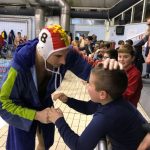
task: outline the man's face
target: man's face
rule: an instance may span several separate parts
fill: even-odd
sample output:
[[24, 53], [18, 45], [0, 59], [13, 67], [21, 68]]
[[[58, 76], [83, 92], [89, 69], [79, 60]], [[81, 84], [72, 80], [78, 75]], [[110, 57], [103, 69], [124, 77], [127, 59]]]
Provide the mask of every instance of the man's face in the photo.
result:
[[134, 59], [135, 58], [128, 53], [118, 53], [118, 62], [120, 62], [123, 66], [123, 67], [125, 70], [129, 68], [133, 63]]
[[60, 50], [62, 51], [55, 52], [50, 55], [47, 60], [47, 64], [53, 66], [55, 68], [57, 68], [61, 66], [61, 65], [65, 65], [66, 61], [66, 57], [68, 52], [68, 49], [64, 49], [66, 50]]

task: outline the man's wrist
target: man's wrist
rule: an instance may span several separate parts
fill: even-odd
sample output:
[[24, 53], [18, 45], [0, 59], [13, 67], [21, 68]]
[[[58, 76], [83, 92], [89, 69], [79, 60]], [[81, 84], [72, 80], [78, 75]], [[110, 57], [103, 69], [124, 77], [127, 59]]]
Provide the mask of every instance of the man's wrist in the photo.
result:
[[64, 103], [67, 103], [68, 99], [68, 97], [67, 97]]
[[35, 118], [35, 120], [39, 120], [39, 111], [36, 111], [35, 116], [34, 120]]
[[69, 99], [69, 97], [66, 97], [66, 98], [63, 103], [67, 103]]

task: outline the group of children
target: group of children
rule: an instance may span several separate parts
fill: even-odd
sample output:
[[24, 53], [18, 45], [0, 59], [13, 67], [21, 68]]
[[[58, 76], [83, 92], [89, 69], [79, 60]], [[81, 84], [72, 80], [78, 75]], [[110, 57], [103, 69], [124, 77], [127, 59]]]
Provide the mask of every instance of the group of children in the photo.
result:
[[11, 30], [8, 35], [8, 37], [6, 31], [3, 31], [0, 36], [0, 55], [1, 57], [6, 59], [7, 58], [12, 58], [12, 55], [14, 54], [12, 54], [19, 44], [25, 43], [27, 40], [27, 36], [22, 37], [21, 32], [17, 32], [17, 33], [16, 37], [13, 30]]
[[[112, 150], [136, 150], [146, 134], [141, 126], [147, 122], [138, 111], [136, 107], [139, 100], [142, 87], [141, 74], [136, 68], [133, 63], [135, 58], [133, 47], [127, 43], [118, 49], [118, 62], [114, 60], [109, 60], [111, 54], [109, 54], [104, 62], [100, 63], [91, 70], [93, 66], [83, 59], [79, 52], [69, 46], [67, 35], [59, 24], [42, 29], [38, 38], [19, 46], [16, 50], [9, 72], [5, 77], [1, 86], [0, 99], [0, 116], [9, 123], [7, 143], [6, 149], [11, 150], [13, 149], [18, 150], [35, 149], [35, 136], [37, 133], [40, 145], [43, 141], [43, 149], [49, 149], [53, 143], [54, 135], [54, 124], [55, 124], [64, 141], [71, 150], [93, 150], [101, 139], [102, 138], [107, 136], [112, 146]], [[54, 92], [61, 82], [67, 70], [70, 70], [79, 77], [85, 80], [89, 77], [89, 82], [87, 86], [87, 89], [91, 99], [87, 102], [68, 97], [63, 93], [54, 94], [53, 100], [60, 100], [79, 112], [89, 115], [93, 115], [93, 118], [80, 136], [75, 133], [68, 125], [64, 119], [62, 111], [58, 108], [53, 108], [53, 102], [50, 95]], [[121, 69], [117, 67], [119, 63]]]
[[146, 121], [138, 111], [136, 108], [140, 97], [142, 86], [141, 74], [140, 73], [133, 63], [135, 58], [134, 50], [132, 46], [128, 44], [126, 44], [119, 49], [118, 50], [118, 60], [123, 66], [124, 70], [114, 70], [104, 69], [102, 64], [92, 69], [87, 87], [91, 100], [86, 102], [81, 100], [77, 100], [73, 98], [68, 97], [63, 93], [59, 93], [53, 96], [53, 101], [58, 99], [77, 111], [84, 114], [89, 115], [93, 114], [93, 118], [89, 124], [80, 136], [75, 133], [68, 125], [64, 119], [62, 111], [59, 109], [54, 109], [52, 106], [49, 112], [49, 121], [54, 122], [58, 130], [64, 141], [71, 150], [80, 150], [84, 149], [89, 150], [93, 150], [100, 140], [105, 136], [107, 136], [112, 146], [112, 150], [136, 150], [146, 134], [142, 127], [142, 125], [146, 123]]
[[128, 44], [125, 44], [116, 50], [115, 49], [105, 50], [103, 53], [103, 61], [108, 58], [117, 60], [119, 62], [123, 65], [123, 67], [127, 75], [128, 79], [128, 84], [127, 88], [123, 94], [124, 97], [129, 101], [136, 107], [137, 107], [137, 103], [138, 103], [140, 98], [141, 92], [143, 86], [142, 84], [141, 73], [138, 68], [134, 64], [136, 56], [135, 55], [135, 51], [132, 45]]

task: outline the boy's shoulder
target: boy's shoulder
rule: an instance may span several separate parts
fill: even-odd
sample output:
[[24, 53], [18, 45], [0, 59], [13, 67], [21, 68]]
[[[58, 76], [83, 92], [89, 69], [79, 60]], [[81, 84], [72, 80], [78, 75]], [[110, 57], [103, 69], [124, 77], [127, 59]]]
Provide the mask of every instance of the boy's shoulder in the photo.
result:
[[99, 111], [104, 111], [105, 112], [106, 110], [106, 113], [109, 113], [114, 110], [115, 111], [119, 111], [116, 109], [121, 109], [122, 107], [130, 105], [129, 103], [125, 101], [123, 97], [119, 97], [121, 98], [114, 99], [110, 102], [105, 105], [99, 105], [98, 110], [98, 111], [101, 110]]
[[141, 74], [139, 70], [138, 70], [134, 64], [126, 71], [128, 75], [129, 74], [133, 74], [131, 75], [141, 76]]
[[122, 97], [121, 98], [113, 100], [113, 101], [108, 104], [104, 106], [101, 107], [103, 107], [102, 110], [106, 115], [116, 116], [120, 116], [125, 114], [125, 115], [130, 113], [135, 112], [137, 111], [135, 107], [129, 102]]

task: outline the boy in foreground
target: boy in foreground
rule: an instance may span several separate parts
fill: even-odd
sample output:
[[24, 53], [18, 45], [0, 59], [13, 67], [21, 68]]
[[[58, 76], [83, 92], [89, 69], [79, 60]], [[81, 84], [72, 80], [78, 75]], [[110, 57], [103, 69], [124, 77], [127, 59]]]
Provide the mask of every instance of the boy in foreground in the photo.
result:
[[59, 108], [55, 110], [52, 106], [49, 112], [49, 121], [53, 122], [57, 126], [58, 130], [64, 141], [71, 150], [93, 150], [96, 146], [102, 137], [107, 135], [111, 142], [113, 150], [136, 150], [138, 146], [142, 140], [144, 138], [145, 134], [142, 128], [142, 124], [146, 122], [136, 109], [132, 104], [122, 98], [122, 95], [126, 88], [128, 83], [126, 73], [120, 70], [112, 70], [112, 71], [103, 68], [102, 63], [101, 65], [92, 69], [90, 76], [89, 83], [87, 87], [91, 100], [87, 102], [74, 99], [66, 96], [65, 94], [61, 93], [54, 95], [53, 99], [56, 100], [58, 99], [65, 103], [70, 107], [80, 112], [88, 115], [93, 114], [93, 118], [89, 124], [80, 136], [73, 132], [64, 119], [62, 111]]

